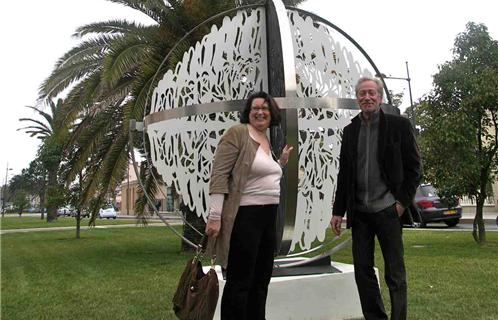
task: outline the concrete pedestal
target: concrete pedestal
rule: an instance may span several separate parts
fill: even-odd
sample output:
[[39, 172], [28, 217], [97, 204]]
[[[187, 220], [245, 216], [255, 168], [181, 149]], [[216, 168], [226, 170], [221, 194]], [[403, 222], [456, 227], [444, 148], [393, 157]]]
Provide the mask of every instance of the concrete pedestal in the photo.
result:
[[[354, 268], [352, 265], [332, 262], [331, 265], [342, 272], [334, 273], [298, 276], [272, 277], [268, 293], [266, 318], [270, 320], [312, 320], [316, 319], [325, 320], [362, 319], [362, 315], [360, 303], [354, 278]], [[221, 298], [225, 282], [222, 275], [220, 266], [215, 266], [219, 281], [220, 295], [214, 319], [220, 319], [220, 312]], [[209, 268], [207, 266], [205, 273]]]

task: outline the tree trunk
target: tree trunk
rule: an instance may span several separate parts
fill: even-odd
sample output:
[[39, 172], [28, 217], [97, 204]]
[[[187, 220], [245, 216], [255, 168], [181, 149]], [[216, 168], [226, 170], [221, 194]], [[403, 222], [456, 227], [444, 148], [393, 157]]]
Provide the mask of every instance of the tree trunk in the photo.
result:
[[80, 233], [81, 217], [81, 210], [79, 209], [77, 210], [76, 221], [76, 239], [80, 239]]
[[485, 228], [483, 217], [483, 208], [485, 197], [486, 199], [485, 195], [481, 192], [476, 198], [476, 213], [473, 224], [473, 230], [472, 234], [475, 241], [480, 244], [484, 243], [486, 241]]
[[57, 184], [57, 172], [53, 170], [52, 170], [48, 172], [47, 200], [47, 222], [49, 222], [53, 221], [57, 219], [57, 206], [55, 205], [54, 198], [58, 197], [57, 193], [58, 191]]
[[41, 191], [39, 195], [40, 199], [40, 204], [41, 216], [41, 220], [44, 220], [45, 210], [45, 191], [44, 189], [42, 193]]
[[42, 221], [45, 217], [45, 199], [46, 191], [45, 193], [46, 188], [45, 187], [46, 183], [44, 181], [43, 186], [38, 194], [38, 196], [40, 199], [40, 219], [42, 219]]
[[82, 188], [82, 173], [81, 170], [78, 174], [78, 196], [79, 194], [77, 209], [76, 207], [77, 212], [76, 217], [76, 239], [80, 239], [80, 234], [81, 218], [81, 214], [82, 210], [81, 205], [81, 200], [83, 191]]
[[[180, 210], [182, 214], [185, 219], [191, 226], [184, 223], [183, 226], [183, 236], [195, 244], [199, 244], [201, 242], [203, 234], [204, 234], [205, 226], [206, 225], [202, 217], [197, 216], [196, 212], [192, 211], [182, 202], [180, 206]], [[182, 251], [191, 251], [196, 250], [192, 246], [183, 240], [182, 241]], [[192, 229], [195, 228], [196, 230]]]

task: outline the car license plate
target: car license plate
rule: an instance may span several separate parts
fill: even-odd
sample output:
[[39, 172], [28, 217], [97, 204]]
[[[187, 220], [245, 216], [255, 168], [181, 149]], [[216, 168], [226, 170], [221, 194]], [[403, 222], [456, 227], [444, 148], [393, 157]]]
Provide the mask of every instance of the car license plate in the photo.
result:
[[446, 210], [448, 211], [444, 211], [443, 214], [446, 215], [451, 215], [456, 214], [457, 211], [455, 210]]

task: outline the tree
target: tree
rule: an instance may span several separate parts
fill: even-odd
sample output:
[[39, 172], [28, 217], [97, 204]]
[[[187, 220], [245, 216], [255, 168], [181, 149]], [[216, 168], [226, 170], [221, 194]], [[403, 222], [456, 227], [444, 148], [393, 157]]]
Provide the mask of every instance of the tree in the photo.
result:
[[21, 217], [23, 211], [31, 204], [28, 198], [30, 193], [30, 184], [26, 169], [23, 169], [21, 174], [18, 174], [12, 177], [8, 186], [10, 195], [11, 195], [10, 199], [13, 203], [14, 208]]
[[15, 193], [13, 197], [13, 204], [15, 209], [19, 215], [20, 216], [22, 215], [23, 211], [29, 207], [30, 203], [28, 198], [28, 194], [24, 191], [22, 190], [20, 191]]
[[483, 205], [489, 191], [488, 186], [497, 173], [498, 161], [498, 42], [490, 37], [485, 25], [469, 22], [466, 26], [466, 30], [456, 37], [453, 52], [453, 59], [440, 66], [439, 71], [434, 77], [434, 90], [417, 108], [417, 119], [421, 129], [419, 140], [424, 166], [425, 178], [435, 184], [443, 193], [469, 196], [476, 199], [476, 210], [473, 231], [473, 236], [476, 242], [481, 243], [486, 241], [483, 217]]
[[[51, 113], [46, 113], [38, 107], [27, 106], [35, 111], [45, 119], [45, 122], [36, 119], [28, 118], [22, 118], [18, 120], [29, 122], [33, 124], [17, 130], [24, 130], [33, 137], [36, 137], [42, 140], [42, 144], [39, 149], [36, 161], [38, 161], [40, 166], [45, 170], [47, 175], [46, 184], [46, 195], [40, 198], [46, 200], [45, 206], [47, 209], [47, 222], [57, 219], [57, 207], [64, 203], [64, 188], [60, 181], [59, 172], [63, 163], [65, 146], [68, 136], [68, 129], [70, 124], [66, 121], [66, 112], [64, 108], [64, 103], [62, 99], [58, 99], [57, 104], [48, 98], [47, 103], [51, 110]], [[38, 167], [38, 171], [43, 170]]]
[[26, 180], [27, 190], [31, 195], [37, 195], [39, 200], [39, 205], [41, 212], [41, 219], [44, 220], [45, 206], [45, 201], [47, 182], [47, 172], [43, 166], [39, 158], [35, 158], [35, 160], [31, 161], [27, 169], [23, 169], [22, 174]]
[[391, 90], [389, 90], [389, 92], [391, 96], [392, 101], [392, 105], [397, 108], [399, 108], [403, 102], [404, 94], [403, 92], [395, 93]]
[[85, 213], [84, 210], [85, 210], [82, 206], [81, 200], [82, 196], [82, 190], [81, 183], [83, 179], [83, 173], [80, 172], [78, 175], [78, 179], [76, 183], [74, 183], [68, 187], [68, 197], [69, 203], [76, 211], [74, 215], [76, 222], [76, 238], [80, 240], [81, 220]]

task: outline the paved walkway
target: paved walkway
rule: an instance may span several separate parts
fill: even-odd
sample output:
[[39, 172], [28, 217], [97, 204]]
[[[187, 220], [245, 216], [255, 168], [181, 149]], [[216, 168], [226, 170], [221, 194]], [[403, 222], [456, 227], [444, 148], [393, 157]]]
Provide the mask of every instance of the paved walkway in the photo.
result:
[[[75, 230], [75, 226], [69, 226], [67, 227], [49, 227], [17, 229], [0, 230], [0, 235], [16, 233], [37, 232], [59, 231], [68, 230]], [[143, 225], [132, 223], [128, 224], [108, 225], [102, 225], [93, 227], [85, 226], [80, 226], [81, 230], [85, 230], [93, 228], [98, 229], [124, 228], [127, 227], [144, 227]], [[498, 212], [484, 213], [484, 220], [487, 225], [495, 225]], [[160, 227], [165, 226], [158, 217], [149, 218], [149, 224], [146, 226], [155, 227]], [[461, 224], [472, 224], [474, 219], [474, 214], [464, 213], [461, 220]], [[172, 215], [166, 217], [170, 225], [181, 225], [182, 223], [181, 219], [178, 216]], [[130, 221], [134, 220], [135, 216], [126, 216], [120, 215], [118, 219], [130, 219]], [[465, 229], [458, 229], [445, 228], [442, 230], [450, 230], [461, 231]]]
[[[486, 223], [492, 221], [490, 222], [495, 222], [498, 215], [498, 212], [485, 212], [487, 213], [483, 213], [483, 219], [484, 219]], [[475, 213], [463, 213], [462, 215], [461, 222], [464, 223], [472, 223], [474, 219], [475, 215]]]
[[[0, 230], [0, 235], [7, 234], [16, 233], [39, 232], [58, 231], [71, 230], [75, 230], [75, 225], [70, 227], [44, 227], [36, 228], [16, 229]], [[143, 227], [142, 225], [130, 224], [121, 224], [119, 225], [104, 225], [92, 227], [86, 226], [80, 226], [80, 230], [85, 230], [94, 228], [97, 229], [109, 229], [113, 228], [136, 227]], [[152, 227], [165, 226], [161, 223], [149, 223], [146, 227]]]
[[[133, 223], [127, 224], [105, 225], [100, 225], [92, 227], [86, 226], [80, 226], [80, 230], [94, 229], [92, 228], [99, 229], [126, 228], [129, 227], [164, 227], [166, 225], [157, 218], [155, 218], [150, 220], [147, 226], [144, 226], [140, 224]], [[75, 230], [75, 226], [69, 226], [65, 227], [42, 227], [34, 228], [16, 229], [12, 229], [0, 230], [0, 235], [7, 234], [17, 233], [38, 232], [60, 231], [69, 230]], [[182, 224], [181, 219], [168, 219], [168, 223], [173, 226]], [[128, 219], [132, 220], [131, 218]]]

